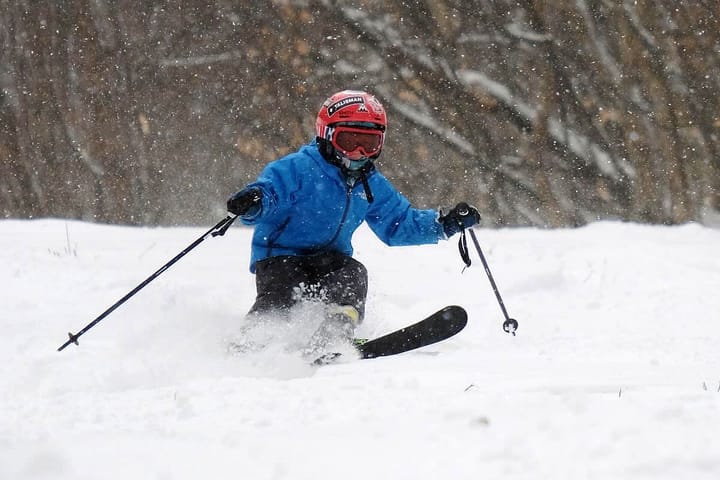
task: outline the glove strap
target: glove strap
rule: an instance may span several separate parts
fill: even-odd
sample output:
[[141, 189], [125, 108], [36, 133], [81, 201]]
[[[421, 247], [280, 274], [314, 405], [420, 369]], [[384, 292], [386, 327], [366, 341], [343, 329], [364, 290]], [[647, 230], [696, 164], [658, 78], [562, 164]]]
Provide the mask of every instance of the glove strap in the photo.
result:
[[471, 266], [472, 263], [469, 254], [469, 250], [467, 244], [467, 239], [466, 232], [464, 228], [462, 228], [460, 234], [461, 232], [458, 243], [458, 248], [460, 256], [465, 265], [462, 271]]

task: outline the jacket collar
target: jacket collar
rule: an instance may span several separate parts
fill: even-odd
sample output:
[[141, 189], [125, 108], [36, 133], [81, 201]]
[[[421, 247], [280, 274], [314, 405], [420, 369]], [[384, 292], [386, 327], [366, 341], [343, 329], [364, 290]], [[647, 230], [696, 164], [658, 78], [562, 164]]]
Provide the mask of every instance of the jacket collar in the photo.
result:
[[361, 184], [363, 188], [369, 203], [374, 202], [374, 197], [369, 184], [368, 179], [376, 170], [373, 162], [370, 162], [361, 169], [356, 172], [351, 173], [336, 165], [328, 161], [322, 154], [316, 140], [314, 140], [302, 147], [300, 151], [310, 156], [314, 161], [330, 178], [334, 178], [345, 186], [353, 189], [356, 185]]
[[[355, 177], [355, 180], [359, 180], [360, 176], [351, 176], [340, 167], [326, 160], [321, 153], [316, 139], [313, 139], [311, 142], [301, 147], [300, 152], [310, 156], [319, 167], [327, 174], [332, 177], [338, 178], [343, 184], [347, 183], [349, 178]], [[370, 177], [375, 171], [374, 163], [370, 162], [364, 169], [365, 176]]]

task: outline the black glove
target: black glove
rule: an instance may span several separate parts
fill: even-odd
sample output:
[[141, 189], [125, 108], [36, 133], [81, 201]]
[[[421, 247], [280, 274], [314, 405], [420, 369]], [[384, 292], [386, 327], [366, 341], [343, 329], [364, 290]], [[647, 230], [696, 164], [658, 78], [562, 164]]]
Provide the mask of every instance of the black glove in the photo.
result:
[[448, 238], [466, 228], [468, 228], [479, 223], [481, 219], [479, 212], [476, 208], [467, 204], [468, 203], [460, 202], [446, 214], [439, 217], [439, 221], [443, 228], [445, 234]]
[[259, 212], [262, 206], [261, 201], [263, 196], [261, 189], [254, 187], [248, 187], [232, 195], [227, 202], [227, 209], [229, 212], [239, 216], [253, 216]]

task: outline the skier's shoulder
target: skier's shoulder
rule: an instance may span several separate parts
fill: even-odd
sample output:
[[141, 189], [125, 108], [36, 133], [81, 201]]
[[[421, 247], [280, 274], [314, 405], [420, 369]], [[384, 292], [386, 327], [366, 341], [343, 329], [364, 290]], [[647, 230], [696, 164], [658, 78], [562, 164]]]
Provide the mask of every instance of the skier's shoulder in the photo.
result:
[[391, 180], [386, 177], [380, 170], [377, 165], [373, 165], [367, 175], [368, 181], [372, 189], [384, 189], [393, 192], [397, 190]]
[[320, 156], [317, 145], [312, 142], [302, 146], [298, 149], [275, 160], [269, 163], [266, 167], [267, 168], [279, 170], [291, 170], [291, 171], [312, 169], [317, 160]]

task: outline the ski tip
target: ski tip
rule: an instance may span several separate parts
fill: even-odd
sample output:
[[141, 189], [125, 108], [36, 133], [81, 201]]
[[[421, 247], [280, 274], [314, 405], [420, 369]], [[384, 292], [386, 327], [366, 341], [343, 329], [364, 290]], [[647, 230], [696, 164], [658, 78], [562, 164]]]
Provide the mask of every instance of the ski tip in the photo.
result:
[[467, 311], [463, 307], [456, 305], [451, 305], [441, 309], [440, 313], [445, 320], [462, 320], [467, 321]]
[[456, 305], [449, 305], [445, 307], [440, 311], [445, 311], [462, 312], [466, 312], [464, 308], [462, 306]]

